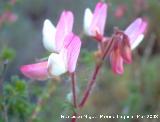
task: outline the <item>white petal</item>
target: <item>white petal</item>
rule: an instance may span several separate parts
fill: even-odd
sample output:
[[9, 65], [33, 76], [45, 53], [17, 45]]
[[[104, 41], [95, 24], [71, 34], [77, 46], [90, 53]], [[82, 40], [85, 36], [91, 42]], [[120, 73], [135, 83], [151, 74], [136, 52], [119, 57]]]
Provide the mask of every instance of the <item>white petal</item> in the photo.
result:
[[44, 22], [43, 29], [43, 33], [42, 31], [43, 37], [43, 44], [46, 49], [51, 52], [54, 52], [55, 48], [55, 37], [56, 29], [53, 24], [52, 24], [50, 20], [46, 19]]
[[143, 40], [144, 36], [142, 33], [141, 35], [139, 35], [137, 39], [131, 44], [131, 49], [133, 50], [139, 45], [142, 40]]
[[88, 7], [86, 10], [85, 8], [84, 21], [83, 25], [84, 27], [84, 32], [88, 35], [90, 35], [90, 31], [89, 28], [91, 24], [93, 16], [93, 15], [90, 9]]
[[63, 50], [62, 48], [62, 50], [59, 54], [53, 53], [49, 56], [48, 63], [48, 68], [49, 74], [54, 76], [58, 76], [66, 72], [67, 72], [67, 65], [66, 67], [67, 61], [67, 55], [66, 50]]

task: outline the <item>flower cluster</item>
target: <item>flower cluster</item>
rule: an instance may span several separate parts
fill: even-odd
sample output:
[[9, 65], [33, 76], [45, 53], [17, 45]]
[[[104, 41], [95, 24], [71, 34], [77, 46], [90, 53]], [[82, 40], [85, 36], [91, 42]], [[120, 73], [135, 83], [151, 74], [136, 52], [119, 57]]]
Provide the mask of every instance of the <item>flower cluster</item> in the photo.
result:
[[[51, 53], [47, 61], [34, 64], [27, 65], [21, 66], [21, 70], [24, 75], [30, 78], [40, 80], [44, 80], [51, 77], [60, 75], [67, 72], [72, 73], [75, 71], [77, 60], [80, 52], [81, 42], [80, 38], [72, 32], [72, 29], [74, 21], [74, 17], [72, 11], [63, 11], [56, 27], [47, 19], [44, 22], [42, 34], [43, 34], [43, 44], [46, 49]], [[109, 56], [113, 72], [119, 74], [123, 74], [124, 71], [123, 66], [123, 62], [128, 64], [132, 62], [131, 50], [135, 49], [139, 44], [143, 40], [145, 31], [148, 23], [141, 18], [138, 18], [127, 27], [124, 31], [119, 29], [115, 29], [115, 31], [112, 37], [108, 37], [104, 36], [104, 30], [107, 17], [107, 9], [108, 7], [106, 3], [100, 2], [96, 6], [93, 13], [88, 7], [85, 11], [84, 18], [84, 30], [85, 34], [92, 37], [97, 40], [102, 57], [102, 61], [105, 56]], [[106, 54], [106, 50], [107, 52], [110, 47], [110, 52]], [[113, 43], [112, 46], [109, 44]]]
[[[95, 69], [91, 78], [88, 83], [87, 87], [84, 91], [82, 98], [79, 104], [77, 105], [76, 95], [75, 71], [78, 58], [80, 51], [81, 46], [81, 42], [80, 37], [73, 33], [72, 30], [74, 21], [74, 17], [72, 11], [63, 11], [56, 27], [52, 24], [50, 20], [46, 19], [44, 22], [42, 33], [43, 37], [43, 44], [46, 49], [51, 53], [49, 56], [47, 61], [22, 66], [20, 69], [23, 74], [28, 77], [32, 79], [39, 80], [44, 80], [58, 76], [67, 72], [69, 72], [71, 77], [73, 103], [75, 108], [79, 108], [83, 107], [89, 95], [91, 90], [94, 85], [99, 71], [102, 66], [102, 62], [104, 61], [106, 57], [109, 57], [112, 69], [114, 73], [119, 74], [123, 74], [124, 71], [123, 64], [130, 64], [132, 61], [132, 50], [136, 48], [140, 43], [143, 39], [147, 28], [147, 22], [141, 18], [138, 18], [129, 25], [124, 31], [117, 28], [115, 30], [111, 37], [107, 37], [104, 33], [107, 16], [107, 11], [108, 7], [107, 3], [99, 2], [96, 6], [93, 13], [89, 8], [86, 9], [84, 15], [84, 30], [85, 34], [96, 40], [98, 44], [98, 62], [96, 62]], [[74, 111], [73, 115], [76, 116], [76, 114]], [[76, 118], [71, 121], [75, 122]]]
[[[110, 57], [110, 61], [112, 66], [112, 70], [117, 74], [122, 74], [124, 71], [123, 67], [123, 63], [127, 63], [128, 64], [132, 62], [131, 50], [135, 49], [140, 43], [143, 40], [145, 31], [146, 31], [147, 26], [147, 22], [142, 19], [143, 18], [138, 18], [128, 26], [126, 30], [122, 31], [123, 30], [116, 29], [114, 35], [113, 33], [112, 37], [105, 37], [104, 34], [104, 30], [107, 12], [107, 4], [102, 3], [98, 3], [94, 11], [94, 15], [88, 8], [85, 10], [84, 23], [84, 29], [87, 35], [94, 37], [98, 42], [99, 43], [100, 51], [104, 55], [106, 54], [105, 50], [107, 50], [104, 48], [108, 48], [109, 45], [111, 49], [112, 48], [108, 56]], [[111, 48], [111, 42], [115, 42], [114, 43]]]

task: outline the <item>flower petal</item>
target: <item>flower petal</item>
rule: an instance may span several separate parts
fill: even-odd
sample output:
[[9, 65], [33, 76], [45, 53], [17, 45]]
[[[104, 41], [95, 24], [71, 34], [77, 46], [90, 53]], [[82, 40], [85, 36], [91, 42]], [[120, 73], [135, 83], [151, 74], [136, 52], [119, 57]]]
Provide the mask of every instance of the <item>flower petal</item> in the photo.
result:
[[40, 63], [25, 65], [21, 66], [20, 70], [26, 77], [36, 80], [46, 80], [48, 78], [48, 74], [47, 67], [48, 62], [40, 62]]
[[60, 51], [63, 46], [65, 37], [71, 32], [72, 32], [73, 23], [74, 19], [73, 15], [71, 11], [63, 11], [60, 18], [56, 28], [57, 29], [55, 37], [56, 43], [56, 52], [60, 52]]
[[142, 40], [144, 36], [144, 33], [147, 27], [147, 22], [144, 21], [140, 18], [136, 19], [125, 31], [125, 34], [127, 34], [130, 40], [131, 49], [133, 49], [137, 46], [139, 45], [139, 44]]
[[131, 47], [132, 50], [136, 48], [140, 43], [143, 39], [144, 38], [144, 34], [147, 29], [147, 22], [143, 21], [140, 28], [139, 32], [139, 36], [136, 38], [136, 40], [132, 42]]
[[140, 44], [144, 37], [144, 35], [142, 34], [140, 35], [139, 35], [137, 39], [131, 44], [131, 50], [133, 50]]
[[75, 71], [76, 66], [78, 57], [80, 52], [81, 42], [80, 38], [72, 33], [68, 35], [65, 40], [65, 47], [67, 50], [67, 58], [68, 64], [67, 62], [68, 66], [68, 71], [71, 73]]
[[83, 27], [84, 25], [84, 30], [87, 35], [91, 35], [90, 30], [89, 32], [89, 28], [90, 26], [92, 21], [93, 15], [90, 9], [88, 7], [86, 10], [85, 8], [84, 20]]
[[128, 36], [124, 37], [122, 42], [120, 43], [122, 43], [121, 46], [121, 55], [124, 61], [124, 63], [130, 64], [132, 61], [132, 53], [131, 48], [128, 37], [126, 37]]
[[139, 32], [140, 27], [142, 23], [142, 19], [140, 18], [137, 19], [129, 25], [129, 27], [125, 30], [125, 34], [128, 35], [129, 39], [130, 39], [130, 43], [131, 43], [135, 40], [136, 40], [137, 37]]
[[55, 49], [55, 34], [56, 30], [54, 26], [51, 22], [50, 20], [46, 19], [44, 22], [42, 34], [43, 36], [43, 44], [46, 49], [51, 52], [53, 52]]
[[113, 51], [111, 54], [111, 59], [110, 57], [111, 61], [111, 64], [113, 72], [117, 74], [123, 74], [124, 70], [123, 65], [123, 58], [121, 56], [119, 51], [117, 50]]
[[67, 65], [66, 67], [67, 61], [67, 53], [65, 49], [62, 49], [60, 53], [58, 55], [57, 53], [53, 53], [49, 56], [48, 63], [48, 67], [49, 75], [54, 76], [58, 76], [66, 72], [67, 72]]
[[96, 5], [96, 7], [94, 11], [92, 22], [90, 27], [90, 31], [91, 31], [93, 36], [96, 36], [97, 32], [99, 35], [103, 35], [104, 31], [105, 24], [107, 16], [107, 4], [100, 2]]
[[125, 45], [123, 46], [122, 47], [122, 53], [121, 54], [125, 63], [130, 64], [132, 61], [132, 55], [131, 48], [129, 46]]
[[143, 34], [146, 29], [147, 25], [146, 21], [145, 23], [141, 18], [136, 19], [125, 31], [125, 34], [128, 35], [128, 36], [130, 40], [130, 44], [132, 47], [133, 42], [134, 44], [135, 42], [139, 36]]

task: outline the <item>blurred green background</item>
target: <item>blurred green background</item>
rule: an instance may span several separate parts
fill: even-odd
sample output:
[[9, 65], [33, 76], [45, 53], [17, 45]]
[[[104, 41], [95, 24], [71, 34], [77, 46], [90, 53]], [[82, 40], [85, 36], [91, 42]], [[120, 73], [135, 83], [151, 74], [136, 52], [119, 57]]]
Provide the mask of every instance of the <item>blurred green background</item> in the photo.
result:
[[[41, 81], [33, 81], [23, 76], [20, 72], [19, 68], [21, 65], [33, 63], [37, 60], [47, 56], [48, 54], [42, 44], [42, 30], [43, 22], [46, 18], [50, 19], [55, 26], [63, 9], [73, 11], [75, 18], [74, 27], [73, 31], [80, 36], [83, 30], [83, 17], [85, 8], [89, 7], [93, 10], [98, 0], [0, 0], [0, 122], [67, 122], [71, 120], [67, 119], [61, 119], [59, 115], [70, 115], [73, 110], [72, 106], [68, 99], [70, 91], [71, 91], [70, 80], [67, 75], [63, 75], [60, 82], [50, 80], [45, 82]], [[108, 14], [105, 31], [105, 36], [111, 36], [114, 27], [118, 27], [123, 30], [135, 19], [138, 17], [143, 17], [149, 24], [145, 38], [138, 48], [133, 53], [133, 63], [130, 65], [125, 65], [125, 73], [120, 76], [113, 74], [108, 60], [107, 59], [98, 77], [97, 82], [87, 103], [83, 109], [77, 111], [82, 115], [88, 114], [92, 116], [97, 115], [113, 115], [117, 114], [122, 115], [138, 115], [158, 114], [160, 118], [160, 77], [159, 73], [160, 65], [160, 0], [102, 0], [108, 3]], [[82, 47], [77, 69], [77, 84], [79, 93], [77, 98], [80, 100], [85, 87], [92, 74], [95, 62], [94, 56], [93, 52], [97, 50], [97, 43], [87, 36], [82, 36]], [[147, 119], [145, 118], [135, 119], [91, 119], [93, 120], [85, 119], [77, 120], [80, 122], [97, 122], [101, 121], [108, 122], [159, 122], [160, 119]]]

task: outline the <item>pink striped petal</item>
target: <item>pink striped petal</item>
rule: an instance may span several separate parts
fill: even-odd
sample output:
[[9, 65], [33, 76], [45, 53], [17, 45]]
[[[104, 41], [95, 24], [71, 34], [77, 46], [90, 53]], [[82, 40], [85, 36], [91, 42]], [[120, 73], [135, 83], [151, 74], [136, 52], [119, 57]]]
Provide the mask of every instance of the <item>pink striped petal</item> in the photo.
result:
[[139, 35], [142, 34], [144, 34], [147, 28], [147, 22], [143, 20], [141, 26], [140, 25]]
[[140, 18], [136, 19], [133, 23], [132, 22], [129, 26], [125, 31], [125, 34], [128, 35], [129, 39], [130, 39], [130, 43], [132, 43], [135, 39], [136, 41], [137, 35], [138, 37], [140, 27], [142, 23], [142, 19]]
[[64, 41], [64, 40], [66, 36], [67, 35], [71, 32], [72, 32], [73, 23], [74, 19], [72, 12], [68, 11], [63, 11], [60, 18], [56, 28], [56, 30], [57, 28], [55, 37], [56, 43], [56, 52], [60, 52], [61, 48], [63, 47]]
[[42, 62], [34, 64], [25, 65], [21, 66], [20, 70], [26, 77], [36, 80], [46, 80], [48, 77], [48, 73], [47, 68], [48, 62], [46, 61], [44, 62]]
[[[141, 39], [144, 39], [139, 37], [143, 37], [142, 36], [146, 30], [147, 26], [147, 22], [144, 21], [140, 18], [136, 19], [125, 31], [125, 34], [128, 35], [128, 36], [130, 40], [130, 44], [132, 49], [134, 49], [137, 45], [137, 42], [136, 41], [140, 42], [138, 44], [143, 40]], [[136, 46], [135, 45], [136, 43]], [[135, 46], [132, 46], [133, 45]]]
[[123, 58], [121, 56], [119, 51], [117, 50], [116, 50], [112, 52], [111, 55], [111, 64], [113, 72], [117, 74], [123, 74], [124, 70], [123, 65]]
[[68, 71], [71, 73], [75, 71], [76, 66], [78, 57], [80, 52], [81, 42], [80, 38], [72, 33], [68, 35], [65, 40], [65, 47], [67, 50], [67, 60], [68, 64], [67, 62], [68, 67]]
[[90, 28], [90, 30], [94, 37], [98, 32], [99, 35], [103, 35], [104, 33], [104, 29], [107, 16], [107, 4], [100, 2], [96, 5], [96, 6], [95, 10], [94, 10], [92, 22]]
[[137, 40], [134, 40], [131, 44], [131, 49], [133, 50], [134, 49], [140, 44], [144, 37], [144, 35], [147, 30], [147, 22], [143, 21], [139, 30], [139, 33], [136, 39]]

